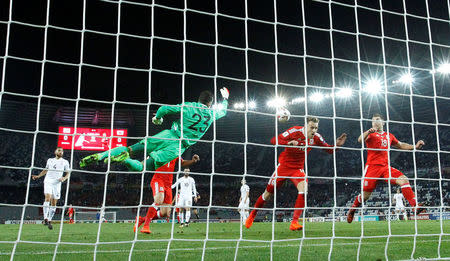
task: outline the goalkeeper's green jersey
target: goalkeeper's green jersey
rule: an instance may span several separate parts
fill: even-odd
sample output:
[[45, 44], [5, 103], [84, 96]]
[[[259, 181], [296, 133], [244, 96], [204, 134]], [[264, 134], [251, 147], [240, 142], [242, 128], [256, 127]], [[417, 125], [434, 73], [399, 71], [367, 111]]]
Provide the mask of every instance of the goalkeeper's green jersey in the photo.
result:
[[[227, 112], [228, 102], [226, 99], [221, 104], [221, 108], [212, 109], [201, 103], [195, 102], [186, 102], [183, 104], [179, 104], [176, 106], [163, 106], [158, 109], [156, 116], [159, 119], [166, 115], [179, 113], [183, 112], [182, 119], [182, 129], [181, 126], [181, 118], [173, 122], [171, 129], [180, 137], [187, 140], [183, 140], [183, 143], [188, 146], [195, 144], [199, 140], [200, 140], [212, 124], [214, 120], [217, 120], [225, 116]], [[183, 133], [181, 137], [181, 129]]]

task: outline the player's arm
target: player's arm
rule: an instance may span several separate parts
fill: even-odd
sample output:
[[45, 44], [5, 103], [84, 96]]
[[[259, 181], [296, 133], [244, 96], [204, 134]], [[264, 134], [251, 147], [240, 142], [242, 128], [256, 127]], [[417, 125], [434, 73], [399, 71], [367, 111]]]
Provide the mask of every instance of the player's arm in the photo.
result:
[[[284, 132], [278, 135], [278, 145], [291, 145], [295, 146], [299, 144], [298, 143], [295, 139], [294, 134], [295, 133], [302, 130], [301, 129], [297, 127], [291, 127]], [[272, 145], [277, 145], [277, 136], [275, 136], [270, 141]]]
[[156, 115], [152, 118], [152, 122], [156, 125], [158, 125], [162, 124], [163, 120], [163, 118], [165, 115], [176, 114], [181, 112], [181, 108], [182, 104], [178, 104], [177, 106], [162, 106], [157, 110]]
[[215, 112], [215, 120], [217, 120], [225, 116], [226, 116], [227, 112], [228, 104], [229, 92], [227, 88], [224, 87], [220, 89], [221, 94], [223, 98], [223, 100], [221, 104], [223, 106], [219, 109], [216, 109]]
[[370, 128], [370, 129], [366, 131], [361, 135], [358, 138], [358, 142], [361, 143], [362, 143], [362, 140], [366, 141], [370, 133], [372, 133], [376, 132], [376, 129], [374, 128]]
[[[401, 142], [394, 138], [394, 139], [392, 142], [392, 146], [396, 148], [404, 150], [408, 150], [421, 149], [425, 144], [423, 140], [419, 140], [416, 144], [416, 145], [409, 144], [407, 143]], [[395, 142], [396, 140], [396, 144]]]
[[41, 178], [41, 177], [46, 175], [48, 171], [49, 170], [45, 169], [41, 171], [39, 175], [32, 175], [32, 179], [35, 180]]
[[180, 183], [181, 179], [180, 177], [171, 187], [172, 189], [178, 187], [176, 186]]
[[60, 178], [59, 180], [60, 182], [64, 182], [69, 178], [70, 174], [69, 168], [69, 164], [67, 161], [66, 164], [64, 166], [64, 170], [66, 175], [65, 176]]
[[197, 202], [197, 193], [195, 181], [193, 178], [191, 181], [192, 182], [192, 186], [194, 202]]
[[[333, 147], [333, 145], [328, 144], [321, 135], [317, 133], [314, 137], [315, 141], [319, 146], [324, 147]], [[348, 134], [344, 133], [337, 138], [336, 143], [336, 147], [340, 147], [340, 146], [344, 145], [345, 142]], [[325, 151], [330, 154], [334, 153], [334, 150], [332, 149], [326, 149]]]
[[41, 177], [46, 175], [48, 171], [49, 165], [50, 163], [48, 159], [46, 165], [45, 169], [40, 172], [40, 174], [36, 175], [32, 175], [32, 179], [35, 180], [41, 178]]
[[200, 157], [197, 154], [193, 155], [193, 156], [191, 160], [182, 160], [181, 165], [182, 168], [187, 168], [196, 163], [200, 161]]

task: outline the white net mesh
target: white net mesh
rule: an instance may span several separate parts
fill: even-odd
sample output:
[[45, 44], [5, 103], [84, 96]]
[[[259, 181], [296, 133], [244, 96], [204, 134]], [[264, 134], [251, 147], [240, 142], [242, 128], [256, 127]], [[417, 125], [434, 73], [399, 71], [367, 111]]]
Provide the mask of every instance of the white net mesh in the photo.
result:
[[[1, 180], [0, 220], [10, 224], [0, 242], [0, 254], [11, 259], [39, 255], [56, 260], [75, 252], [87, 260], [113, 256], [119, 259], [173, 259], [182, 257], [206, 260], [221, 258], [238, 260], [255, 259], [378, 259], [450, 258], [449, 200], [450, 104], [449, 80], [450, 32], [450, 2], [445, 0], [395, 1], [221, 1], [120, 1], [37, 1], [11, 0], [2, 2], [0, 8], [0, 58], [2, 68], [0, 98], [0, 162]], [[222, 100], [219, 90], [224, 85], [231, 91], [227, 117], [214, 123], [203, 139], [182, 155], [185, 160], [198, 153], [202, 161], [191, 168], [201, 199], [192, 207], [198, 209], [197, 223], [182, 229], [178, 228], [174, 206], [171, 216], [151, 224], [152, 234], [132, 233], [132, 224], [138, 215], [144, 215], [153, 202], [149, 186], [153, 171], [134, 172], [108, 164], [80, 170], [79, 161], [94, 150], [103, 150], [126, 139], [129, 146], [168, 128], [174, 118], [166, 117], [162, 127], [155, 127], [150, 121], [159, 106], [195, 101], [203, 89], [213, 90], [216, 103]], [[307, 115], [320, 118], [319, 132], [332, 145], [344, 131], [348, 137], [345, 145], [328, 157], [317, 145], [306, 157], [304, 170], [308, 179], [305, 209], [300, 216], [303, 231], [288, 233], [297, 191], [289, 182], [275, 189], [273, 197], [259, 211], [253, 226], [248, 230], [239, 221], [238, 205], [240, 182], [244, 178], [250, 187], [250, 209], [263, 192], [278, 162], [278, 156], [285, 146], [269, 144], [270, 139], [294, 125], [305, 126]], [[389, 147], [388, 162], [407, 176], [418, 202], [426, 204], [426, 212], [406, 222], [395, 220], [393, 198], [397, 185], [379, 182], [370, 199], [357, 209], [354, 223], [346, 224], [346, 215], [356, 196], [362, 192], [366, 147], [355, 140], [370, 127], [373, 113], [383, 114], [386, 120], [385, 130], [410, 145], [425, 140], [423, 149], [403, 150]], [[49, 234], [36, 224], [41, 222], [42, 183], [31, 178], [42, 170], [58, 139], [68, 140], [65, 157], [69, 159], [73, 174], [61, 190], [61, 199], [54, 218], [55, 228]], [[76, 220], [100, 220], [103, 212], [108, 223], [88, 224], [63, 224], [70, 203], [76, 208]], [[287, 123], [276, 121], [275, 112], [278, 107], [286, 107], [292, 115]], [[406, 211], [414, 209], [406, 202]], [[74, 128], [65, 134], [64, 128]]]

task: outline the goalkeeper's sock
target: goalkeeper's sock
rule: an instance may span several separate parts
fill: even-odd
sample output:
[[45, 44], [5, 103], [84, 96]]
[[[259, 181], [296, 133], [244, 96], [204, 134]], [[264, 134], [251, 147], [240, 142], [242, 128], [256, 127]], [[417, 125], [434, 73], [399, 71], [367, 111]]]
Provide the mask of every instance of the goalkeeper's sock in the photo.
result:
[[[265, 203], [265, 198], [264, 200], [263, 193], [257, 200], [254, 206], [255, 208], [259, 208], [263, 207]], [[259, 210], [255, 209], [251, 212], [250, 216], [255, 217], [258, 211]]]
[[189, 211], [186, 211], [186, 215], [185, 220], [186, 218], [186, 223], [189, 223], [191, 214], [191, 213], [190, 209]]
[[129, 170], [134, 171], [142, 171], [143, 169], [143, 165], [140, 161], [129, 158], [123, 162], [124, 164]]
[[123, 147], [117, 147], [113, 149], [105, 151], [106, 152], [99, 153], [99, 158], [98, 160], [100, 161], [104, 159], [109, 156], [109, 152], [111, 152], [111, 157], [120, 155], [123, 152], [128, 151], [128, 147], [121, 146]]
[[51, 221], [56, 211], [56, 206], [50, 206], [48, 217], [48, 221]]
[[416, 200], [415, 194], [414, 193], [409, 183], [408, 183], [401, 186], [402, 193], [404, 196], [408, 201], [411, 206], [414, 207], [417, 205]]
[[48, 219], [49, 209], [50, 202], [49, 201], [45, 201], [43, 204], [43, 213], [44, 219]]
[[157, 211], [158, 211], [156, 206], [152, 206], [148, 209], [145, 219], [144, 226], [148, 226], [152, 220], [156, 217], [157, 217]]
[[303, 209], [305, 206], [305, 201], [304, 192], [299, 192], [296, 200], [294, 213], [293, 214], [293, 222], [298, 222], [298, 220], [303, 211]]

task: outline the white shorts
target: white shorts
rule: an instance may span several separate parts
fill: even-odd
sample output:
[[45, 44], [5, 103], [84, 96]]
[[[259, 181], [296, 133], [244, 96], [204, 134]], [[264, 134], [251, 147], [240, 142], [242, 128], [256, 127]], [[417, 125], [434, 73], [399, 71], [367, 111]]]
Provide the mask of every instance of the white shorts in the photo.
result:
[[192, 196], [186, 196], [180, 195], [177, 205], [179, 207], [185, 208], [192, 207]]
[[248, 210], [249, 208], [249, 199], [248, 199], [244, 202], [245, 201], [241, 201], [238, 207], [240, 210]]
[[61, 182], [57, 181], [58, 182], [44, 182], [44, 194], [51, 194], [53, 199], [60, 199], [61, 189]]
[[395, 209], [396, 212], [404, 212], [405, 210], [405, 209], [404, 205], [399, 205], [401, 206], [396, 206]]

